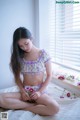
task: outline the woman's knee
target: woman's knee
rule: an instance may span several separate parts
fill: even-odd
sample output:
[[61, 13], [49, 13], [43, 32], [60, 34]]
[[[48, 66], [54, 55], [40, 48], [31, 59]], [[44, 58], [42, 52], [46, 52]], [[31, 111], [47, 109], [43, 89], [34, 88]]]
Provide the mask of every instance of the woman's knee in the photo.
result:
[[53, 115], [54, 115], [58, 113], [60, 108], [58, 103], [56, 102], [57, 103], [52, 102], [51, 103], [50, 102], [48, 107], [50, 111], [50, 113], [48, 114]]
[[0, 94], [0, 107], [3, 107], [3, 105], [5, 102], [4, 103], [5, 98], [4, 100], [4, 94]]
[[1, 93], [0, 96], [0, 100], [3, 101], [7, 98], [7, 94], [5, 93]]
[[6, 108], [4, 107], [7, 106], [7, 94], [3, 93], [1, 94], [0, 95], [0, 107]]

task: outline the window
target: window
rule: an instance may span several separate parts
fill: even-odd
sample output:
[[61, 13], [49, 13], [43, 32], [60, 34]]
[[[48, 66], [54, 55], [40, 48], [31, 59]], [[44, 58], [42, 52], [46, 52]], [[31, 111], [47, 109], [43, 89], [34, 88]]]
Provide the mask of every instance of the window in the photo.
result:
[[[54, 0], [48, 0], [50, 1], [49, 8], [49, 32], [50, 48], [50, 52], [52, 59], [53, 62], [62, 66], [63, 66], [74, 69], [75, 70], [80, 71], [80, 6], [79, 8], [80, 4], [79, 3], [71, 4], [56, 4], [56, 0], [52, 1]], [[80, 3], [80, 0], [78, 0], [79, 1]]]
[[[80, 31], [80, 8], [79, 10], [80, 4], [75, 4], [73, 6], [73, 30]], [[80, 0], [78, 0], [79, 2], [80, 3]]]

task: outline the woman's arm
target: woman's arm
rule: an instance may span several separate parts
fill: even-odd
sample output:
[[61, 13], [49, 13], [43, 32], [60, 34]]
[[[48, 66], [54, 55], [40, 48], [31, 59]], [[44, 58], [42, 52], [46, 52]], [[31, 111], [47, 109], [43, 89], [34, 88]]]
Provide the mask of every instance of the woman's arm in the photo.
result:
[[39, 93], [40, 91], [42, 94], [42, 90], [43, 92], [51, 80], [52, 78], [52, 73], [51, 60], [49, 60], [49, 61], [45, 63], [46, 71], [46, 78], [42, 85], [43, 86], [39, 89]]
[[24, 89], [24, 87], [21, 79], [19, 77], [16, 81], [16, 83], [20, 89], [20, 91], [23, 91]]
[[30, 100], [30, 98], [28, 94], [25, 90], [22, 82], [21, 79], [17, 79], [16, 82], [16, 83], [20, 89], [21, 96], [23, 101]]
[[40, 97], [41, 94], [45, 89], [51, 80], [52, 76], [52, 70], [51, 65], [51, 61], [49, 59], [48, 63], [47, 61], [45, 65], [46, 67], [46, 78], [42, 85], [42, 87], [36, 92], [32, 94], [31, 94], [30, 98], [35, 100], [39, 97]]

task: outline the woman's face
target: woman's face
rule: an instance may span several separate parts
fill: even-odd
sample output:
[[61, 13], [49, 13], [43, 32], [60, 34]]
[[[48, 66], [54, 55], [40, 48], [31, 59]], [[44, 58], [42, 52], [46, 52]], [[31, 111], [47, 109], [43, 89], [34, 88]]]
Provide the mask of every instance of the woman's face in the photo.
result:
[[21, 49], [25, 52], [30, 52], [32, 48], [32, 44], [33, 45], [31, 40], [30, 39], [22, 38], [24, 39], [20, 39], [18, 42], [18, 45], [20, 48]]

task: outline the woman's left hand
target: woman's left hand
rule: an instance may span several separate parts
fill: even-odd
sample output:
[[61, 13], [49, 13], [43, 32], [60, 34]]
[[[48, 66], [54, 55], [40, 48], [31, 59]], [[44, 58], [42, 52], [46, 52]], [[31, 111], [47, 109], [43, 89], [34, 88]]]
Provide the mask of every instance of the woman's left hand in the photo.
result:
[[42, 94], [38, 91], [33, 93], [30, 95], [30, 97], [33, 101], [34, 100], [38, 99], [41, 95]]

